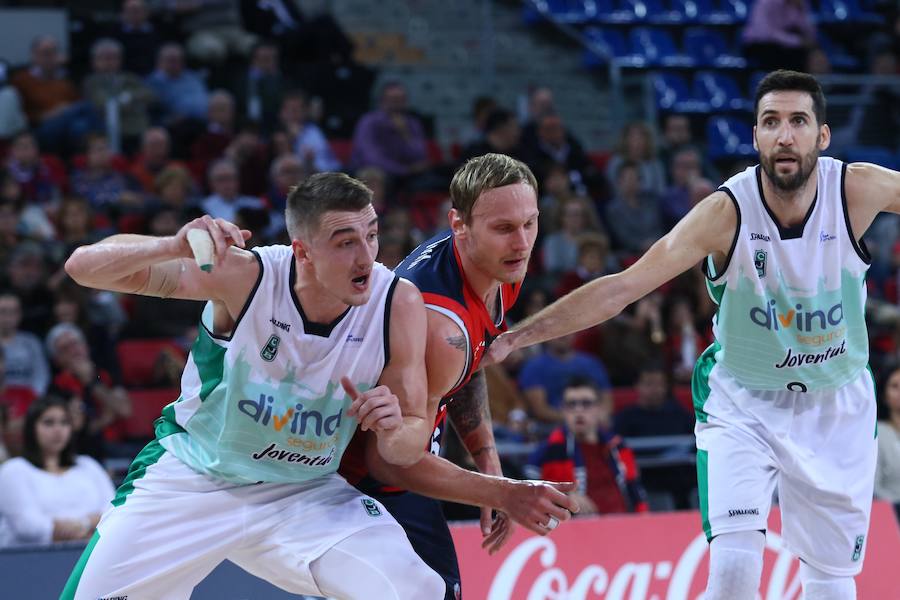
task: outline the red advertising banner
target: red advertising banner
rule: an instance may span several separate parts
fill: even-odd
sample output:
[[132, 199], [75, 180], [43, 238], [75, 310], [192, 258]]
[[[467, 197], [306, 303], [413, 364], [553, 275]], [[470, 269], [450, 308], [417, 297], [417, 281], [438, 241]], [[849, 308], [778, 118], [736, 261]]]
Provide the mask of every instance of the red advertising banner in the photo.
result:
[[[480, 546], [482, 537], [477, 523], [451, 527], [460, 563], [465, 600], [697, 600], [705, 588], [708, 569], [708, 547], [697, 512], [664, 513], [580, 518], [563, 523], [549, 536], [541, 537], [519, 527], [501, 552], [491, 557]], [[862, 600], [900, 600], [900, 533], [892, 507], [888, 503], [876, 502], [873, 508], [864, 568], [857, 580], [858, 598]], [[773, 509], [769, 522], [764, 569], [759, 593], [762, 600], [801, 600], [798, 560], [782, 547], [780, 513]]]

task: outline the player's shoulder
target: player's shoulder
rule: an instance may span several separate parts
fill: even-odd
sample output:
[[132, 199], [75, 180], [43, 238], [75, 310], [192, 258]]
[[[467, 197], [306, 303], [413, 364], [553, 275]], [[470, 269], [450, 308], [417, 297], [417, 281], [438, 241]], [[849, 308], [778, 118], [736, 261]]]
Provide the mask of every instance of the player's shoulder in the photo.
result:
[[391, 311], [402, 314], [406, 311], [413, 310], [417, 310], [421, 307], [424, 308], [424, 304], [422, 294], [416, 285], [409, 280], [403, 277], [395, 276], [396, 281], [391, 302]]

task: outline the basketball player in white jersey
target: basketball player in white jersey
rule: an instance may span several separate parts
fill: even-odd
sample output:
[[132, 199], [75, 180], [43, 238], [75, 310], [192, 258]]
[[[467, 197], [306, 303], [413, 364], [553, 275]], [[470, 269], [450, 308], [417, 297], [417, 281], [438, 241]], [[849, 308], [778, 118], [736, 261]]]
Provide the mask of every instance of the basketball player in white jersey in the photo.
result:
[[[174, 238], [118, 235], [75, 251], [65, 267], [82, 285], [122, 292], [208, 301], [182, 380], [180, 395], [155, 423], [156, 438], [139, 454], [62, 593], [62, 599], [127, 598], [131, 600], [188, 598], [196, 585], [225, 558], [288, 592], [344, 598], [442, 598], [444, 583], [414, 552], [402, 529], [379, 502], [358, 492], [335, 472], [357, 424], [375, 433], [377, 451], [391, 464], [411, 465], [423, 456], [432, 424], [427, 415], [424, 353], [425, 309], [419, 291], [374, 260], [377, 253], [377, 220], [368, 187], [344, 174], [326, 173], [312, 176], [289, 193], [285, 217], [292, 245], [242, 249], [250, 233], [222, 220], [204, 217], [184, 226]], [[211, 272], [203, 272], [193, 261], [186, 233], [193, 228], [206, 228], [215, 242], [216, 262]]]
[[786, 545], [801, 559], [800, 574], [805, 599], [842, 600], [855, 598], [854, 576], [862, 569], [871, 506], [876, 456], [875, 400], [864, 315], [869, 257], [861, 238], [880, 211], [900, 213], [900, 173], [868, 163], [849, 164], [819, 155], [829, 147], [830, 131], [825, 122], [825, 98], [814, 77], [791, 71], [775, 71], [762, 80], [756, 90], [754, 140], [761, 164], [738, 174], [705, 199], [628, 270], [590, 282], [495, 341], [490, 358], [500, 360], [513, 349], [583, 329], [612, 318], [631, 303], [703, 260], [710, 293], [719, 306], [714, 321], [715, 343], [698, 358], [692, 384], [697, 419], [698, 473], [702, 525], [712, 546], [706, 600], [754, 600], [760, 580], [766, 523], [774, 488], [778, 489]]

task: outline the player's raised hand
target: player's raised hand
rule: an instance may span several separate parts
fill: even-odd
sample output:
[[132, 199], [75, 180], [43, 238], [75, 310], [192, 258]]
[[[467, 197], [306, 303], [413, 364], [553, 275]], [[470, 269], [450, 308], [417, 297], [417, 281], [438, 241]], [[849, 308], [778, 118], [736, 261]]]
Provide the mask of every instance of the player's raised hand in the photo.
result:
[[387, 386], [381, 385], [363, 392], [359, 392], [350, 380], [345, 375], [341, 380], [342, 387], [351, 399], [351, 404], [347, 411], [348, 416], [357, 417], [362, 431], [371, 430], [377, 434], [382, 432], [395, 430], [401, 426], [403, 421], [399, 400]]
[[512, 520], [540, 535], [546, 535], [560, 523], [569, 519], [579, 511], [578, 504], [566, 494], [577, 489], [576, 482], [552, 482], [533, 480], [520, 481], [510, 480], [507, 484], [502, 500], [502, 506], [496, 507], [507, 513]]
[[247, 230], [242, 230], [232, 223], [223, 219], [215, 219], [208, 215], [204, 215], [191, 221], [183, 226], [174, 237], [180, 256], [189, 257], [197, 255], [196, 242], [193, 248], [189, 240], [188, 232], [192, 230], [199, 230], [206, 231], [212, 241], [211, 257], [204, 257], [196, 256], [199, 262], [211, 259], [210, 265], [225, 258], [228, 248], [233, 245], [241, 248], [245, 247], [245, 241], [251, 237], [251, 232]]

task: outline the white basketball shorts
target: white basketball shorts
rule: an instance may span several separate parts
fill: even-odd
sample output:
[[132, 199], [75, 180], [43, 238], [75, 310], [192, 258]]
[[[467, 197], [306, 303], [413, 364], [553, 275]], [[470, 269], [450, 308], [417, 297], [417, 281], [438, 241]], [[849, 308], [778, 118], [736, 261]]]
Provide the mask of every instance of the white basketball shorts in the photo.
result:
[[776, 486], [782, 517], [782, 536], [789, 550], [812, 566], [835, 576], [852, 576], [861, 572], [871, 510], [877, 452], [875, 388], [870, 370], [864, 370], [857, 379], [836, 390], [815, 392], [753, 391], [742, 388], [719, 364], [701, 359], [694, 373], [694, 402], [697, 415], [698, 485], [703, 526], [708, 539], [731, 532], [766, 529], [769, 511]]

